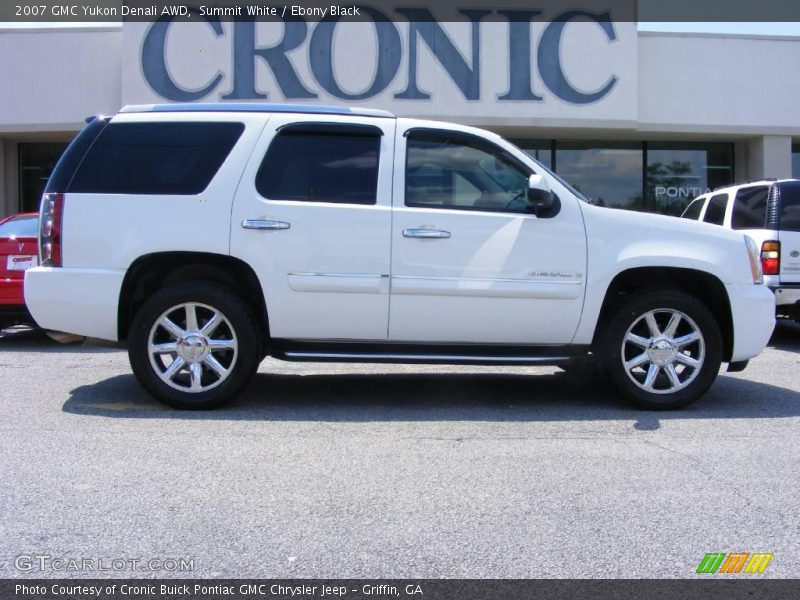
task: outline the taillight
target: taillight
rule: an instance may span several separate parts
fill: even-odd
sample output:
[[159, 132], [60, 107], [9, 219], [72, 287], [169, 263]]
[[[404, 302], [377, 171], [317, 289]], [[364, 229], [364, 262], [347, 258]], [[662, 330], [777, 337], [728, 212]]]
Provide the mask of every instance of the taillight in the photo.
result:
[[60, 267], [62, 263], [62, 256], [61, 239], [64, 198], [63, 194], [49, 193], [43, 195], [40, 216], [39, 249], [41, 266]]
[[780, 242], [778, 241], [771, 240], [763, 242], [761, 249], [761, 262], [764, 275], [778, 275], [780, 267]]
[[755, 241], [747, 235], [743, 235], [750, 264], [752, 279], [754, 284], [763, 284], [763, 273], [760, 258], [759, 250]]

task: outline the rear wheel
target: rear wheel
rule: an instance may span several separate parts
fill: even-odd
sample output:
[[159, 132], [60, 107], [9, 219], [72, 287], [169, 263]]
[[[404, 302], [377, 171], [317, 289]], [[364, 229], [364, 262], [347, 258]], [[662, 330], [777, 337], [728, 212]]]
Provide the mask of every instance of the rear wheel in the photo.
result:
[[646, 291], [635, 295], [616, 310], [601, 342], [600, 357], [604, 371], [615, 387], [627, 398], [642, 408], [661, 410], [680, 408], [695, 401], [709, 388], [718, 374], [722, 355], [722, 342], [718, 324], [706, 306], [695, 298], [680, 290]]
[[134, 373], [141, 384], [157, 399], [170, 406], [183, 409], [207, 409], [216, 407], [233, 397], [243, 388], [257, 368], [260, 349], [256, 326], [248, 307], [234, 292], [218, 284], [198, 281], [167, 286], [158, 291], [145, 302], [133, 320], [129, 335], [129, 359]]

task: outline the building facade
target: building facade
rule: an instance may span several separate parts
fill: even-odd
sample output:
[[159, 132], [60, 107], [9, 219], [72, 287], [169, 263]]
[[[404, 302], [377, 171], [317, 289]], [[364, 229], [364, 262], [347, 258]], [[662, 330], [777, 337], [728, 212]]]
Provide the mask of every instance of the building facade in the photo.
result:
[[574, 10], [549, 19], [509, 17], [501, 11], [475, 11], [463, 22], [439, 23], [407, 9], [409, 21], [256, 23], [207, 20], [131, 22], [115, 27], [24, 29], [0, 29], [0, 80], [5, 83], [0, 99], [0, 215], [37, 210], [43, 186], [62, 150], [90, 114], [112, 114], [125, 104], [183, 101], [287, 102], [355, 105], [385, 109], [400, 115], [452, 121], [488, 128], [505, 135], [600, 204], [678, 215], [694, 196], [725, 184], [768, 177], [800, 177], [800, 79], [792, 76], [800, 62], [800, 38], [638, 32], [635, 23], [613, 21], [600, 14]]

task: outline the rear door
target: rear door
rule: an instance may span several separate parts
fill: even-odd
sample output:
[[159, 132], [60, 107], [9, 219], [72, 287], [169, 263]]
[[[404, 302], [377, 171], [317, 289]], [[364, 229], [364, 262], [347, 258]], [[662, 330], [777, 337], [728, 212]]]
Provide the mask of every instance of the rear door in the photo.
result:
[[272, 338], [297, 340], [387, 340], [389, 297], [391, 206], [395, 119], [306, 114], [275, 114], [271, 116], [238, 185], [231, 221], [231, 254], [244, 260], [254, 268], [264, 291]]
[[778, 184], [780, 195], [779, 229], [778, 236], [781, 246], [780, 283], [800, 283], [800, 181], [787, 181]]

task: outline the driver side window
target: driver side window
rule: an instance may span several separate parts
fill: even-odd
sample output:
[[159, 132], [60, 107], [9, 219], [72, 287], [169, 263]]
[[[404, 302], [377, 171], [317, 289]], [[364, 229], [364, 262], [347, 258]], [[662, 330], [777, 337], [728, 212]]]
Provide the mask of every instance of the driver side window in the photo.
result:
[[528, 176], [525, 167], [501, 149], [472, 136], [447, 132], [425, 132], [409, 133], [407, 146], [405, 205], [415, 207], [525, 213], [527, 208]]

